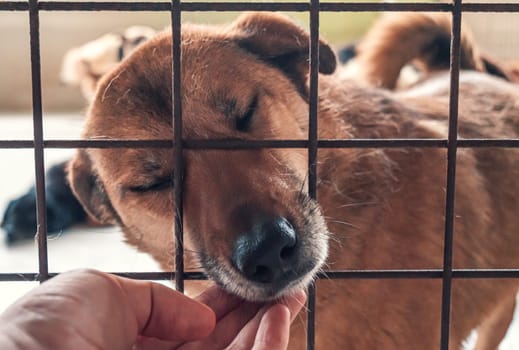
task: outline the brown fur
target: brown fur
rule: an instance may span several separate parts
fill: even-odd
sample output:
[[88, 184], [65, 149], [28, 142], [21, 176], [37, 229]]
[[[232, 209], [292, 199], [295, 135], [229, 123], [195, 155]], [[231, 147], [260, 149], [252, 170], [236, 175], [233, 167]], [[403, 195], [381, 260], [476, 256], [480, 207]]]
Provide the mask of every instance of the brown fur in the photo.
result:
[[[409, 87], [409, 82], [398, 80], [403, 66], [412, 62], [418, 70], [410, 83], [414, 83], [416, 78], [424, 79], [439, 71], [443, 71], [449, 69], [452, 25], [451, 15], [444, 13], [400, 13], [384, 15], [371, 27], [356, 47], [355, 68], [344, 73], [348, 78], [352, 78], [361, 83], [384, 88], [393, 89], [397, 87]], [[460, 69], [465, 70], [474, 70], [487, 73], [511, 81], [517, 82], [517, 74], [513, 62], [505, 62], [481, 51], [476, 44], [471, 29], [462, 22], [460, 53]]]
[[[296, 285], [279, 292], [286, 293], [305, 284], [319, 268], [326, 249], [328, 231], [332, 233], [326, 267], [334, 269], [411, 269], [442, 268], [446, 164], [446, 149], [319, 149], [318, 190], [319, 207], [301, 192], [305, 185], [306, 157], [305, 150], [277, 149], [230, 151], [186, 150], [184, 226], [188, 268], [198, 268], [200, 263], [211, 278], [230, 291], [249, 299], [262, 300], [274, 296], [269, 288], [245, 281], [229, 263], [230, 247], [237, 234], [247, 226], [247, 218], [259, 211], [291, 218], [303, 247], [302, 257], [315, 263], [315, 269]], [[186, 139], [306, 139], [308, 112], [306, 78], [308, 35], [283, 16], [269, 13], [245, 15], [227, 27], [183, 26], [182, 49], [183, 134]], [[437, 349], [439, 344], [441, 297], [441, 280], [320, 280], [317, 284], [317, 349]], [[88, 149], [79, 151], [70, 168], [70, 179], [75, 192], [91, 215], [122, 227], [128, 242], [153, 255], [167, 270], [173, 268], [173, 195], [167, 179], [174, 170], [172, 149]], [[518, 267], [518, 227], [519, 151], [508, 149], [460, 149], [458, 153], [454, 255], [454, 268], [495, 268]], [[164, 139], [171, 138], [171, 34], [165, 33], [149, 41], [101, 81], [84, 129], [85, 138]], [[444, 138], [448, 108], [444, 85], [438, 84], [425, 96], [424, 89], [395, 94], [340, 81], [334, 76], [319, 76], [319, 138]], [[481, 74], [462, 79], [460, 102], [460, 132], [463, 137], [517, 137], [519, 133], [519, 91], [513, 86]], [[518, 280], [455, 280], [453, 284], [451, 343], [453, 349], [494, 309], [498, 301], [515, 293]], [[330, 74], [335, 66], [335, 57], [325, 42], [320, 45], [320, 72]], [[257, 95], [259, 103], [247, 132], [236, 130], [237, 121]], [[304, 329], [296, 320], [291, 345], [292, 349], [303, 349]]]
[[[355, 70], [349, 69], [342, 73], [342, 78], [364, 79], [363, 84], [379, 84], [387, 88], [405, 89], [414, 85], [417, 81], [429, 79], [439, 72], [444, 71], [448, 68], [450, 63], [451, 15], [438, 13], [401, 13], [384, 16], [375, 24], [358, 46], [357, 50], [359, 54], [354, 65]], [[507, 62], [494, 58], [487, 54], [481, 54], [468, 27], [463, 24], [461, 34], [461, 56], [460, 65], [462, 69], [480, 71], [513, 82], [518, 82], [517, 65], [512, 61]], [[478, 335], [475, 350], [496, 349], [503, 338], [510, 325], [514, 311], [515, 295], [511, 294], [507, 299], [503, 300], [483, 324], [478, 327]], [[408, 71], [402, 71], [404, 65], [413, 62], [414, 69], [409, 77]], [[487, 100], [483, 106], [474, 107], [474, 113], [487, 106]], [[402, 41], [402, 38], [410, 39]]]

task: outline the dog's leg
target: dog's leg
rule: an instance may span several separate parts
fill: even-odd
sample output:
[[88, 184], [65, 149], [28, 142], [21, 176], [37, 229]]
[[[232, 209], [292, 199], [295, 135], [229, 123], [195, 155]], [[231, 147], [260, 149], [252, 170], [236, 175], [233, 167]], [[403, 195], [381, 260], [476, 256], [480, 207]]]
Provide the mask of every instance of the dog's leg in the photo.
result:
[[[57, 233], [62, 231], [75, 224], [81, 223], [87, 221], [87, 215], [78, 201], [73, 194], [66, 178], [66, 173], [65, 168], [68, 162], [64, 162], [55, 165], [48, 169], [45, 175], [46, 181], [45, 189], [46, 193], [47, 225], [47, 233]], [[8, 245], [25, 239], [32, 239], [35, 235], [37, 223], [36, 212], [36, 193], [33, 185], [24, 196], [22, 196], [11, 201], [4, 214], [1, 226], [4, 230], [6, 235], [5, 240]]]
[[478, 333], [477, 342], [474, 350], [496, 350], [504, 337], [512, 321], [516, 304], [516, 297], [515, 295], [502, 301], [483, 322], [477, 329]]

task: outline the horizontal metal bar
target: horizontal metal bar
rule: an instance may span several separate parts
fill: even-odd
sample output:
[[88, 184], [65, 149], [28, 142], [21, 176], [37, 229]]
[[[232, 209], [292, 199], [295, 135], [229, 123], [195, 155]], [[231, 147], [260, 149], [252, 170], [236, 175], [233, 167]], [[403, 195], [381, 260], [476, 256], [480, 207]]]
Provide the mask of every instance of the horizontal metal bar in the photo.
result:
[[307, 2], [257, 2], [253, 3], [249, 2], [235, 2], [231, 3], [222, 1], [220, 2], [211, 2], [182, 2], [180, 6], [182, 11], [279, 11], [302, 12], [310, 10], [310, 4]]
[[[128, 278], [140, 280], [174, 280], [175, 272], [107, 272], [115, 275]], [[39, 277], [39, 273], [0, 273], [0, 282], [6, 282], [10, 281], [17, 282], [21, 281], [30, 282], [37, 282]], [[206, 280], [207, 278], [204, 273], [200, 272], [184, 272], [184, 279], [193, 280]], [[60, 273], [49, 273], [48, 276], [53, 277], [57, 276]]]
[[[97, 2], [87, 1], [83, 2], [59, 1], [41, 1], [38, 5], [39, 10], [46, 11], [148, 11], [152, 12], [159, 11], [171, 11], [171, 2], [125, 2], [109, 1]], [[453, 5], [446, 3], [374, 3], [331, 2], [333, 3], [320, 3], [319, 8], [320, 12], [376, 12], [387, 11], [391, 12], [402, 11], [427, 11], [440, 12], [451, 11]], [[217, 2], [186, 2], [181, 4], [181, 10], [186, 12], [227, 11], [281, 11], [302, 12], [309, 11], [310, 7], [309, 3], [304, 2], [282, 3], [284, 2], [259, 3], [237, 2], [233, 3]], [[461, 5], [462, 12], [519, 12], [519, 3], [502, 3], [465, 3]], [[5, 1], [0, 3], [0, 11], [28, 11], [29, 7], [27, 2], [17, 1]]]
[[32, 140], [0, 140], [0, 149], [27, 149], [34, 148], [34, 141]]
[[[93, 1], [81, 1], [77, 2], [67, 1], [41, 1], [38, 6], [39, 10], [46, 11], [171, 11], [171, 2], [128, 2], [106, 1], [95, 2]], [[278, 11], [301, 12], [310, 11], [310, 4], [306, 2], [260, 2], [256, 3], [244, 2], [225, 2], [184, 2], [180, 4], [181, 11], [190, 12], [203, 12], [214, 11], [218, 12], [227, 11]], [[367, 3], [345, 2], [339, 2], [335, 3], [319, 3], [319, 11], [328, 12], [348, 11], [351, 12], [366, 12], [371, 11], [375, 12], [386, 11], [448, 11], [452, 8], [450, 4], [428, 3], [381, 3], [373, 2]], [[21, 6], [16, 2], [8, 2], [0, 6], [0, 10], [27, 10], [29, 7]]]
[[[39, 10], [44, 11], [148, 11], [152, 12], [159, 11], [171, 11], [171, 2], [128, 2], [106, 1], [99, 2], [87, 1], [72, 2], [70, 1], [41, 1], [38, 6]], [[258, 3], [240, 2], [228, 3], [224, 2], [185, 2], [180, 5], [182, 11], [187, 12], [204, 12], [213, 11], [217, 12], [230, 11], [276, 11], [299, 12], [306, 12], [310, 10], [310, 3], [302, 2], [293, 2], [289, 3], [283, 2]], [[424, 3], [320, 3], [319, 10], [323, 12], [365, 12], [396, 11], [450, 11], [450, 4]], [[24, 2], [8, 1], [0, 3], [0, 11], [28, 11], [28, 4]]]
[[[44, 1], [39, 3], [39, 9], [43, 11], [171, 11], [171, 2], [118, 2], [114, 1], [96, 2]], [[203, 12], [214, 11], [218, 12], [225, 11], [286, 11], [301, 12], [309, 10], [309, 4], [304, 2], [295, 2], [291, 3], [281, 2], [261, 3], [239, 2], [230, 3], [222, 2], [185, 2], [180, 4], [181, 11], [190, 12]]]
[[[322, 139], [318, 141], [318, 148], [443, 148], [447, 147], [447, 139]], [[183, 148], [192, 149], [221, 149], [226, 150], [272, 148], [308, 148], [308, 140], [230, 140], [219, 139], [215, 140], [186, 140]], [[133, 140], [112, 139], [108, 140], [44, 140], [44, 147], [49, 149], [74, 148], [171, 148], [175, 144], [170, 140]], [[457, 148], [519, 148], [519, 139], [458, 139]], [[8, 149], [33, 148], [35, 143], [31, 140], [0, 140], [0, 149]]]
[[479, 148], [483, 147], [494, 148], [515, 148], [519, 147], [519, 139], [457, 139], [457, 148]]
[[[430, 270], [356, 270], [334, 271], [326, 271], [318, 275], [318, 278], [323, 279], [441, 279], [444, 273], [442, 269], [434, 269]], [[491, 278], [519, 278], [519, 269], [453, 269], [452, 277], [460, 279]]]
[[431, 12], [444, 12], [452, 10], [452, 5], [448, 3], [425, 3], [421, 2], [407, 3], [401, 3], [359, 2], [329, 2], [320, 4], [319, 8], [320, 12], [390, 12], [403, 11], [422, 12], [426, 11]]
[[461, 10], [464, 12], [519, 12], [519, 3], [507, 3], [504, 2], [500, 3], [463, 3], [461, 6]]
[[440, 279], [443, 275], [443, 271], [440, 269], [436, 269], [432, 270], [355, 270], [333, 271], [324, 271], [318, 275], [318, 279]]
[[171, 11], [171, 2], [121, 2], [113, 1], [93, 2], [87, 1], [89, 2], [53, 1], [39, 1], [39, 10], [44, 11], [147, 11], [151, 12], [160, 11]]
[[[175, 280], [175, 272], [113, 272], [112, 274], [123, 277], [127, 278], [143, 280]], [[183, 272], [183, 279], [188, 280], [207, 280], [206, 275], [202, 272]]]
[[28, 1], [4, 1], [0, 2], [0, 11], [28, 11], [29, 7]]
[[[441, 279], [444, 272], [440, 269], [415, 269], [405, 270], [335, 270], [325, 271], [319, 274], [316, 278], [323, 279]], [[452, 273], [452, 277], [458, 279], [515, 279], [519, 278], [519, 268], [517, 269], [453, 269]], [[175, 272], [110, 272], [113, 274], [123, 277], [141, 280], [174, 280]], [[0, 273], [0, 282], [13, 281], [38, 281], [39, 273]], [[207, 278], [203, 272], [184, 272], [184, 280], [205, 280]], [[50, 278], [55, 276], [59, 273], [49, 273]]]
[[519, 278], [519, 269], [463, 269], [459, 270], [453, 269], [453, 275], [452, 273], [453, 278], [464, 279], [494, 278]]
[[171, 139], [157, 140], [134, 140], [112, 139], [105, 140], [48, 140], [44, 142], [45, 148], [172, 148], [174, 143]]
[[[452, 4], [446, 3], [422, 3], [418, 2], [414, 3], [362, 3], [340, 2], [333, 2], [329, 3], [320, 3], [320, 12], [375, 12], [386, 11], [390, 12], [403, 11], [428, 11], [441, 12], [452, 11]], [[465, 3], [461, 4], [461, 12], [519, 12], [519, 3], [505, 3], [507, 2], [495, 3], [488, 2], [486, 3]]]

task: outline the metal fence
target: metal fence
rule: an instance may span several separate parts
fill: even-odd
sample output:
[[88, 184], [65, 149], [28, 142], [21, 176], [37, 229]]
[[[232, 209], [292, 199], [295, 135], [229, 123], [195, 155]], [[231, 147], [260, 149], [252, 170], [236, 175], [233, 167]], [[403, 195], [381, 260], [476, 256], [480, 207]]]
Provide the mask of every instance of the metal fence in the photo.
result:
[[[442, 279], [441, 349], [448, 349], [451, 301], [451, 286], [453, 279], [490, 278], [519, 278], [519, 269], [453, 269], [452, 258], [456, 168], [457, 148], [492, 147], [519, 148], [519, 139], [469, 139], [459, 140], [457, 136], [461, 17], [463, 12], [519, 12], [519, 3], [464, 3], [460, 0], [454, 0], [450, 3], [320, 2], [316, 0], [305, 2], [183, 2], [176, 0], [169, 2], [123, 2], [109, 1], [96, 2], [46, 1], [30, 0], [0, 2], [0, 11], [26, 11], [29, 15], [32, 81], [32, 100], [34, 135], [33, 140], [0, 140], [0, 149], [34, 148], [35, 162], [37, 205], [37, 236], [39, 260], [39, 271], [34, 273], [0, 273], [0, 281], [19, 281], [38, 280], [42, 282], [54, 276], [48, 269], [45, 197], [44, 148], [81, 148], [174, 147], [176, 176], [181, 177], [183, 165], [182, 149], [240, 149], [263, 148], [308, 148], [308, 194], [315, 199], [317, 195], [317, 154], [319, 148], [367, 148], [430, 147], [447, 149], [448, 156], [445, 219], [443, 268], [426, 270], [368, 270], [326, 271], [317, 278], [340, 279]], [[172, 98], [174, 134], [172, 140], [44, 140], [43, 135], [43, 126], [39, 24], [40, 11], [170, 11], [173, 36], [172, 54], [173, 62]], [[413, 11], [451, 12], [452, 18], [449, 118], [448, 139], [346, 139], [328, 140], [318, 139], [318, 124], [317, 113], [318, 87], [319, 13], [324, 12], [390, 12]], [[309, 131], [307, 140], [260, 140], [256, 141], [186, 140], [182, 138], [182, 120], [180, 62], [180, 39], [182, 11], [284, 11], [309, 13], [310, 22], [309, 103]], [[183, 255], [182, 204], [183, 186], [175, 186], [175, 203], [177, 208], [174, 231], [176, 239], [176, 271], [166, 272], [114, 272], [114, 274], [135, 279], [168, 280], [174, 276], [176, 288], [183, 291], [184, 280], [206, 279], [202, 272], [184, 272]], [[314, 349], [315, 337], [316, 290], [315, 284], [310, 286], [308, 294], [307, 327], [307, 349]], [[175, 183], [182, 184], [181, 178], [175, 178]]]

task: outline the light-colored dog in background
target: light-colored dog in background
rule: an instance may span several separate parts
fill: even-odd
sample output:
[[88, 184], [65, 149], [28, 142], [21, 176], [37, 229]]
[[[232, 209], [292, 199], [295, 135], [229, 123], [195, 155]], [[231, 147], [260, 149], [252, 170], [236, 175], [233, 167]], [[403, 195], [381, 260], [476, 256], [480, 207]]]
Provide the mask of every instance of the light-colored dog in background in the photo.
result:
[[[186, 261], [188, 269], [202, 267], [207, 276], [230, 292], [247, 299], [261, 301], [279, 297], [305, 286], [320, 269], [393, 269], [442, 268], [446, 155], [444, 149], [320, 149], [318, 167], [318, 203], [305, 195], [307, 151], [294, 149], [210, 150], [185, 150], [184, 184]], [[186, 139], [306, 139], [308, 130], [308, 34], [287, 18], [273, 13], [250, 13], [225, 27], [183, 26], [182, 50], [183, 134]], [[151, 254], [166, 269], [173, 269], [174, 242], [171, 233], [174, 211], [172, 174], [174, 170], [172, 149], [85, 149], [79, 151], [70, 166], [70, 181], [77, 196], [90, 214], [103, 222], [121, 226], [129, 243]], [[320, 280], [317, 284], [317, 349], [437, 349], [439, 344], [441, 285], [439, 280]], [[346, 81], [335, 75], [335, 55], [325, 42], [320, 42], [319, 138], [445, 138], [448, 106], [448, 75], [438, 73], [434, 80], [398, 94]], [[454, 268], [518, 267], [518, 201], [519, 151], [499, 149], [460, 149], [458, 156], [454, 253]], [[100, 81], [84, 128], [84, 138], [163, 139], [171, 138], [171, 34], [162, 33], [145, 43]], [[486, 73], [461, 73], [459, 130], [462, 137], [519, 137], [519, 88]], [[517, 290], [518, 280], [454, 280], [452, 294], [451, 346], [458, 349], [472, 328], [482, 323], [503, 300], [510, 300]], [[303, 349], [305, 328], [298, 321], [293, 326], [292, 349]]]
[[64, 57], [60, 74], [61, 80], [66, 84], [79, 87], [84, 97], [89, 101], [93, 98], [98, 80], [105, 74], [114, 68], [140, 44], [149, 39], [156, 34], [156, 30], [146, 26], [132, 26], [125, 29], [122, 34], [114, 33], [109, 33], [102, 36], [81, 46], [69, 50]]

